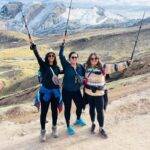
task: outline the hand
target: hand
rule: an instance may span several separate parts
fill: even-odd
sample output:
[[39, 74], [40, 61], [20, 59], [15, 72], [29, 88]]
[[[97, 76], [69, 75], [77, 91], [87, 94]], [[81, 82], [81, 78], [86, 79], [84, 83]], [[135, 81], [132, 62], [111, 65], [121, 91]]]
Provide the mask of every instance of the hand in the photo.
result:
[[33, 42], [30, 46], [30, 49], [33, 50], [37, 50], [37, 48], [35, 44]]
[[132, 63], [132, 60], [128, 60], [127, 63], [129, 67]]
[[58, 112], [61, 113], [63, 109], [63, 104], [64, 103], [60, 102], [57, 109], [58, 109]]
[[34, 105], [37, 109], [39, 113], [40, 106], [40, 103], [37, 103]]
[[60, 46], [60, 48], [64, 48], [65, 46], [65, 42], [64, 40]]

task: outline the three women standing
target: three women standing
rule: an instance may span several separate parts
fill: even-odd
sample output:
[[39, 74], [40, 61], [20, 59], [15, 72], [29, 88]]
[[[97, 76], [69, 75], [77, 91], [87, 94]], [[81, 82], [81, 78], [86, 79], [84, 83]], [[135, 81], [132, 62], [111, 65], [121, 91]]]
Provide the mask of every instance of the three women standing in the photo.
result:
[[57, 109], [62, 105], [62, 99], [65, 107], [64, 114], [66, 122], [68, 135], [75, 135], [75, 129], [70, 124], [71, 111], [72, 101], [73, 100], [76, 106], [76, 115], [77, 117], [74, 125], [82, 126], [86, 125], [85, 121], [81, 117], [82, 111], [84, 104], [83, 98], [80, 89], [84, 82], [84, 91], [86, 95], [87, 100], [89, 104], [89, 111], [92, 124], [91, 127], [91, 133], [94, 133], [96, 125], [95, 124], [95, 119], [96, 115], [95, 108], [97, 112], [97, 118], [99, 125], [99, 133], [101, 137], [106, 138], [108, 137], [104, 129], [104, 109], [106, 109], [105, 100], [107, 96], [106, 93], [106, 87], [105, 76], [116, 71], [123, 71], [128, 67], [130, 63], [129, 61], [116, 64], [102, 64], [102, 63], [99, 57], [96, 53], [91, 53], [84, 67], [80, 64], [78, 64], [78, 54], [75, 52], [70, 52], [68, 61], [64, 55], [64, 44], [61, 45], [59, 55], [60, 59], [63, 69], [64, 76], [63, 80], [62, 93], [62, 97], [61, 94], [58, 78], [57, 77], [61, 72], [57, 64], [56, 57], [55, 53], [52, 51], [46, 54], [44, 62], [41, 57], [40, 57], [37, 50], [36, 45], [32, 44], [30, 48], [32, 49], [37, 59], [39, 64], [42, 77], [42, 85], [40, 88], [41, 115], [40, 117], [41, 127], [41, 141], [46, 141], [46, 132], [45, 127], [46, 117], [48, 110], [50, 102], [51, 102], [52, 117], [52, 134], [55, 138], [58, 137], [57, 126], [57, 121], [58, 113]]

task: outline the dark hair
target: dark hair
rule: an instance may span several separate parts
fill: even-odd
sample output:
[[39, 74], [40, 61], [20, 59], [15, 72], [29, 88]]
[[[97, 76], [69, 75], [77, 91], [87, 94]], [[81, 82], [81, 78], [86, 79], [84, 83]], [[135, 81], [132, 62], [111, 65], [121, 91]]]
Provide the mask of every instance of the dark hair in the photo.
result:
[[53, 65], [56, 66], [57, 66], [57, 61], [55, 53], [51, 52], [48, 52], [45, 56], [45, 63], [49, 65], [49, 62], [48, 58], [49, 54], [54, 54], [54, 60]]
[[74, 52], [70, 52], [69, 55], [69, 60], [73, 54], [76, 54], [78, 58], [79, 56], [76, 52], [72, 51]]
[[90, 68], [91, 66], [91, 58], [94, 54], [98, 59], [98, 62], [96, 66], [97, 68], [102, 69], [102, 63], [100, 61], [100, 57], [95, 53], [91, 53], [88, 58], [87, 62], [86, 63], [86, 68]]

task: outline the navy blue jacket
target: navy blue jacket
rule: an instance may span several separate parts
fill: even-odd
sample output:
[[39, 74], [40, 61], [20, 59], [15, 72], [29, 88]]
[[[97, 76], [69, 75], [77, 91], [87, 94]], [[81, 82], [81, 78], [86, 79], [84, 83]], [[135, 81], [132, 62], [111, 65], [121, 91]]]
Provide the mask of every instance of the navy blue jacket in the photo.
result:
[[80, 90], [81, 85], [80, 83], [76, 83], [76, 74], [77, 74], [82, 77], [84, 77], [85, 73], [85, 70], [83, 66], [84, 65], [78, 64], [75, 72], [74, 68], [71, 65], [66, 59], [64, 55], [64, 46], [61, 46], [60, 49], [59, 55], [61, 63], [63, 68], [64, 74], [63, 84], [63, 88], [68, 91], [76, 91]]

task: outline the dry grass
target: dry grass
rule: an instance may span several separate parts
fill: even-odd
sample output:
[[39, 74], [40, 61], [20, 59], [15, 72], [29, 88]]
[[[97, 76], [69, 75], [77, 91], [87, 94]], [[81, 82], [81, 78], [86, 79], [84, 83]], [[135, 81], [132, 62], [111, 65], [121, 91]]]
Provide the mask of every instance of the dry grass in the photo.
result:
[[[27, 34], [21, 33], [22, 32], [10, 31], [0, 30], [0, 33], [6, 36], [15, 38], [20, 39], [22, 39], [28, 42], [28, 38]], [[37, 40], [38, 38], [37, 37], [33, 37], [33, 40]]]

